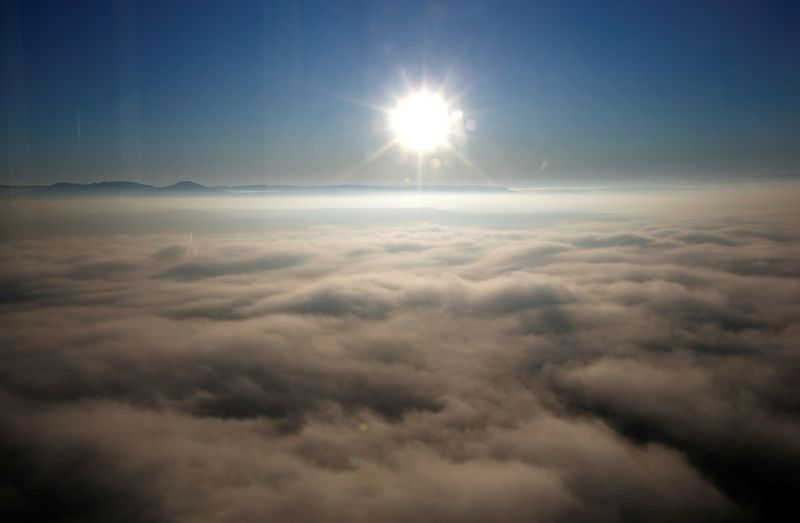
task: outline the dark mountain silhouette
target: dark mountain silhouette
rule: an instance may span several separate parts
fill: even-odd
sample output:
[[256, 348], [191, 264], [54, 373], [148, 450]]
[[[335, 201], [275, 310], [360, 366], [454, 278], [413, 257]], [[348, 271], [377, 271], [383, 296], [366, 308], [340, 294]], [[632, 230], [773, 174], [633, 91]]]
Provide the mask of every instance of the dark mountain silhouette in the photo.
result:
[[181, 181], [169, 186], [154, 188], [158, 191], [173, 192], [213, 192], [224, 191], [224, 189], [212, 187], [204, 186], [195, 182], [189, 181]]
[[62, 182], [47, 185], [0, 185], [0, 194], [57, 195], [108, 195], [113, 194], [130, 196], [141, 195], [243, 195], [272, 194], [331, 194], [356, 193], [429, 192], [488, 193], [511, 192], [508, 188], [496, 186], [484, 186], [474, 185], [468, 186], [446, 185], [426, 186], [385, 186], [352, 184], [317, 186], [267, 185], [207, 186], [191, 181], [183, 181], [167, 186], [157, 186], [127, 181], [104, 181], [86, 184]]
[[88, 184], [66, 183], [62, 182], [46, 186], [34, 186], [37, 191], [45, 190], [66, 192], [75, 191], [80, 192], [84, 191], [95, 192], [141, 191], [145, 191], [155, 189], [154, 186], [142, 184], [136, 182], [122, 181], [104, 181]]

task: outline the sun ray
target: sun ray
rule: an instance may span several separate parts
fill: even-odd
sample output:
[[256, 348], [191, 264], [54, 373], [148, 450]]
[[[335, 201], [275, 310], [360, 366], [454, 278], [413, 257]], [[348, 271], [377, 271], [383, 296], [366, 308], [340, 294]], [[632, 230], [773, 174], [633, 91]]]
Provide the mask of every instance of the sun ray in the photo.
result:
[[376, 160], [398, 144], [398, 140], [395, 138], [384, 144], [368, 155], [360, 162], [355, 166], [343, 174], [339, 179], [340, 182], [347, 180], [369, 164]]
[[335, 92], [320, 88], [316, 88], [319, 92], [346, 102], [375, 111], [375, 112], [387, 114], [389, 110], [385, 107], [361, 100], [343, 95]]
[[416, 160], [416, 184], [418, 190], [422, 183], [422, 175], [424, 155], [422, 154], [418, 154]]
[[445, 142], [443, 146], [448, 152], [452, 154], [460, 161], [475, 173], [479, 175], [484, 181], [495, 186], [495, 182], [481, 169], [456, 147], [449, 142]]
[[[421, 84], [412, 86], [405, 68], [399, 68], [397, 73], [403, 86], [400, 94], [383, 87], [384, 95], [394, 104], [382, 106], [318, 87], [310, 87], [321, 93], [386, 116], [388, 128], [395, 136], [377, 148], [339, 177], [339, 181], [345, 181], [391, 150], [396, 148], [416, 157], [414, 164], [414, 183], [418, 188], [423, 184], [427, 169], [426, 156], [436, 161], [436, 149], [448, 153], [487, 183], [494, 185], [494, 181], [460, 149], [452, 140], [465, 137], [462, 119], [466, 120], [467, 115], [459, 102], [481, 82], [475, 82], [455, 94], [447, 95], [448, 85], [454, 76], [454, 70], [450, 69], [438, 85], [432, 86], [426, 84], [427, 70], [423, 67]], [[469, 111], [469, 119], [475, 115], [475, 111]]]

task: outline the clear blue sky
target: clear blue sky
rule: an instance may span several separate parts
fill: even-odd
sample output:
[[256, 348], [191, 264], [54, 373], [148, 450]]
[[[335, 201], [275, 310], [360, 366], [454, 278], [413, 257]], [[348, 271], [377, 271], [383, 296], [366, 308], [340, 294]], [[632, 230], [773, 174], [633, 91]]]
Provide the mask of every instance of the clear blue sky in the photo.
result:
[[[602, 183], [615, 180], [703, 179], [710, 176], [799, 175], [800, 171], [800, 12], [798, 2], [736, 1], [607, 2], [399, 1], [382, 2], [290, 1], [10, 1], [3, 7], [0, 157], [0, 183], [39, 183], [125, 179], [159, 184], [188, 179], [210, 184], [375, 182], [401, 184], [411, 167], [399, 164], [394, 151], [354, 173], [350, 170], [387, 139], [384, 117], [347, 99], [378, 105], [391, 104], [391, 93], [402, 93], [402, 70], [414, 82], [438, 83], [449, 74], [448, 93], [465, 93], [459, 104], [478, 124], [459, 147], [489, 177], [502, 184]], [[472, 183], [479, 180], [457, 163], [439, 173], [439, 181]]]

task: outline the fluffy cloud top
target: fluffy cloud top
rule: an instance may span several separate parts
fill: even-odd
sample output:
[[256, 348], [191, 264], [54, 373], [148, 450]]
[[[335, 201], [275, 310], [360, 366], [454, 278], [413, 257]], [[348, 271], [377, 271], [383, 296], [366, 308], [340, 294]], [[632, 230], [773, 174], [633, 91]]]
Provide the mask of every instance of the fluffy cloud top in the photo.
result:
[[785, 216], [581, 217], [465, 225], [450, 219], [403, 219], [368, 225], [369, 211], [353, 224], [268, 222], [232, 233], [213, 226], [182, 230], [126, 231], [123, 218], [80, 234], [63, 230], [58, 220], [6, 236], [0, 247], [0, 518], [4, 521], [432, 521], [451, 522], [742, 521], [776, 519], [800, 495], [800, 359], [800, 234], [796, 220]]

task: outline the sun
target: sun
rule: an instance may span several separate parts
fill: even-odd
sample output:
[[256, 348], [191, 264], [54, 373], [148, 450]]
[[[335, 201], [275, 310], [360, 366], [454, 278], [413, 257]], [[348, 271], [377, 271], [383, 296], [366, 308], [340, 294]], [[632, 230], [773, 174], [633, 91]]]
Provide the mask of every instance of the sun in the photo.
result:
[[[405, 77], [402, 95], [394, 89], [386, 88], [387, 93], [394, 93], [385, 105], [331, 93], [346, 101], [371, 110], [385, 118], [386, 126], [382, 129], [392, 135], [344, 173], [340, 179], [348, 179], [388, 153], [395, 150], [398, 167], [407, 164], [416, 166], [416, 184], [422, 185], [426, 178], [441, 180], [453, 175], [464, 176], [469, 172], [477, 175], [490, 185], [496, 185], [487, 174], [471, 160], [464, 150], [476, 128], [474, 114], [467, 113], [462, 106], [466, 92], [449, 92], [445, 81], [435, 87], [430, 84], [411, 85]], [[410, 184], [412, 178], [405, 176], [405, 182]], [[410, 157], [417, 161], [409, 162]]]
[[447, 144], [447, 139], [451, 129], [451, 116], [447, 103], [442, 96], [422, 91], [411, 94], [400, 100], [394, 110], [390, 112], [390, 125], [396, 136], [397, 141], [403, 146], [420, 154], [432, 151], [438, 147]]

